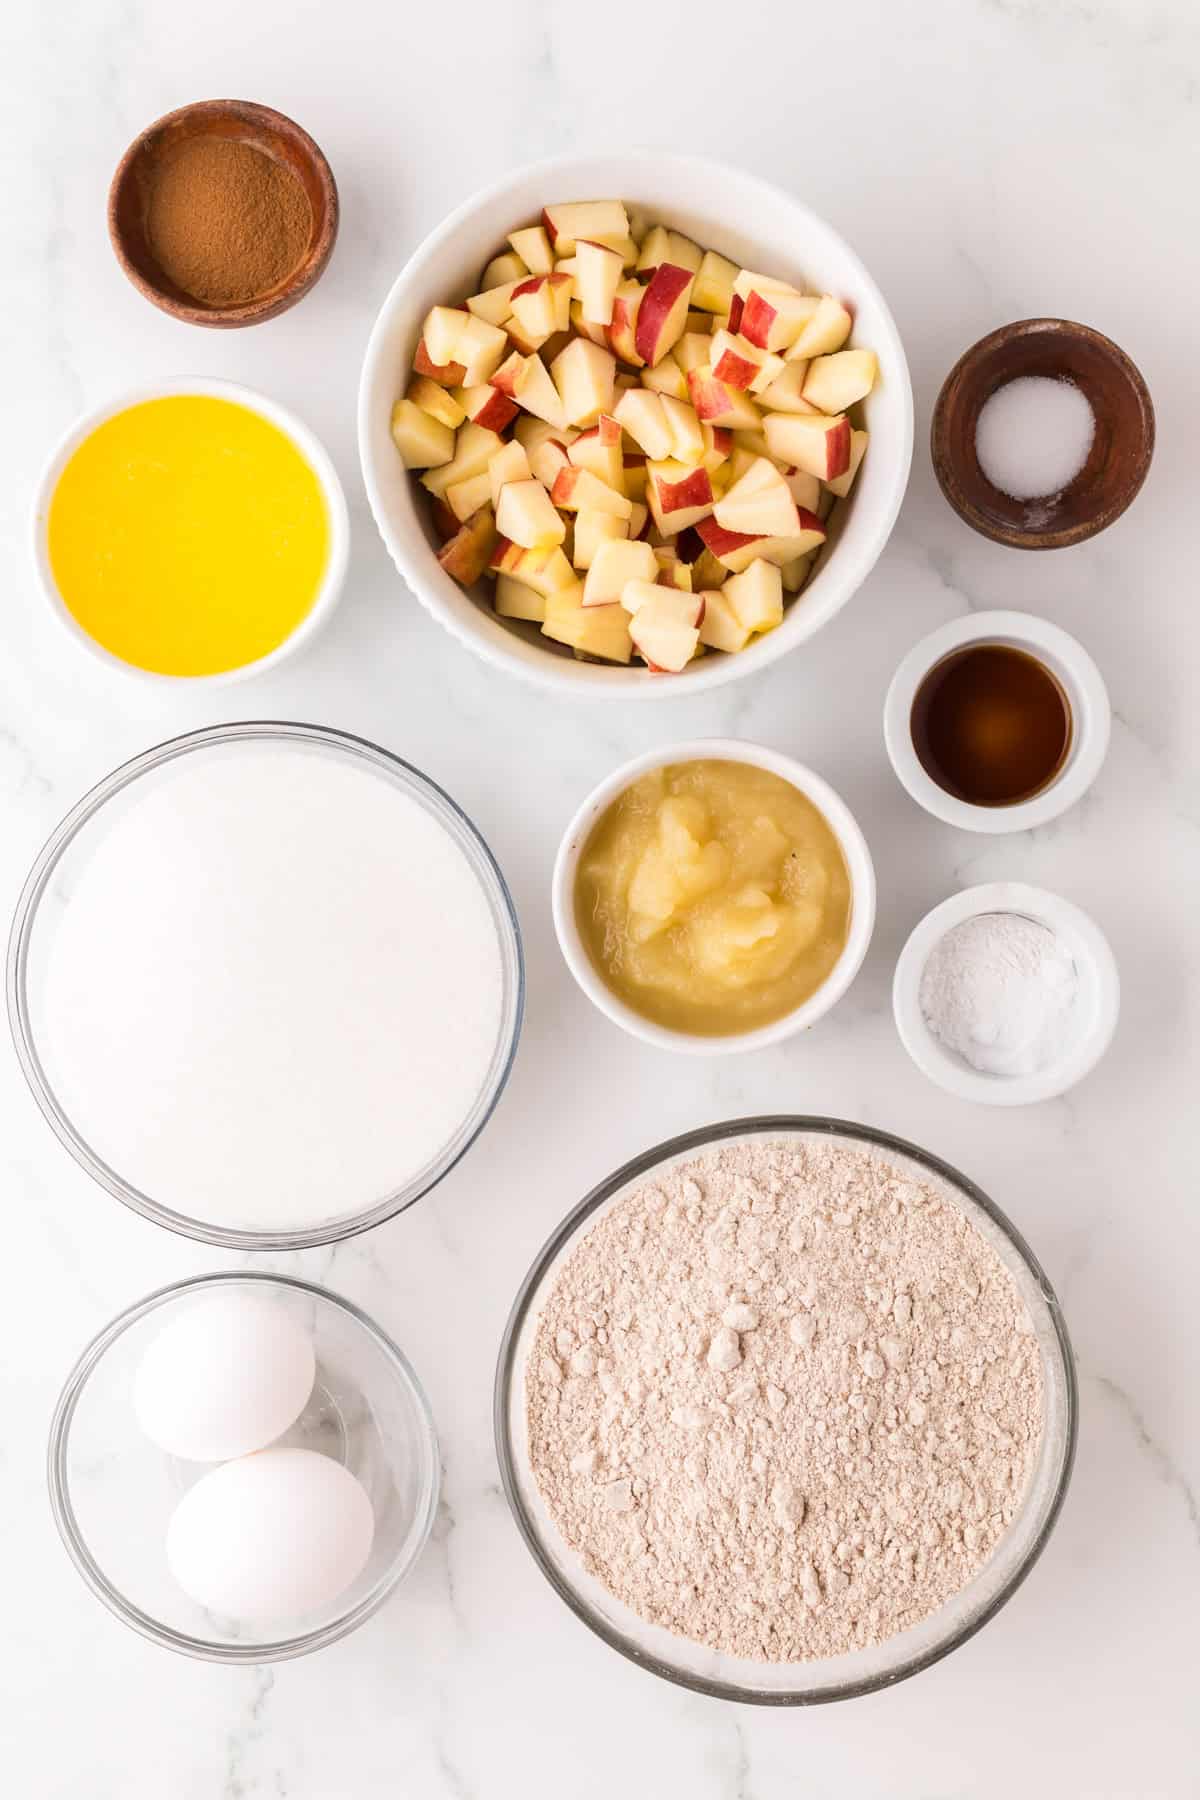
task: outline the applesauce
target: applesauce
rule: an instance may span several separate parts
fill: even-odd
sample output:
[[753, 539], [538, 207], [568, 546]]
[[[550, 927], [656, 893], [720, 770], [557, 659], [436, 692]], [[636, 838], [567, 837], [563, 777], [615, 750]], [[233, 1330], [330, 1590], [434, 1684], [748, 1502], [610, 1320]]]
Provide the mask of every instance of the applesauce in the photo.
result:
[[741, 762], [705, 759], [655, 769], [638, 778], [601, 814], [584, 845], [576, 875], [574, 902], [577, 927], [588, 955], [607, 986], [629, 1007], [660, 1026], [697, 1035], [732, 1035], [766, 1026], [798, 1008], [828, 979], [848, 939], [852, 899], [849, 873], [839, 842], [824, 815], [810, 799], [779, 775]]

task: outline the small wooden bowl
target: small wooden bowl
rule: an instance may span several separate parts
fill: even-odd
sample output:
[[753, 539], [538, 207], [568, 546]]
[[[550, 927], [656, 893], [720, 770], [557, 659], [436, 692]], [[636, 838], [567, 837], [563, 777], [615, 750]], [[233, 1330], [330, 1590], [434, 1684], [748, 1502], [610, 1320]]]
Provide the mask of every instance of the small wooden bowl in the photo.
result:
[[[1106, 528], [1130, 505], [1143, 484], [1151, 461], [1155, 438], [1154, 410], [1145, 381], [1128, 356], [1108, 338], [1085, 326], [1062, 319], [1040, 318], [1011, 323], [982, 338], [961, 357], [944, 382], [933, 412], [930, 449], [936, 476], [947, 500], [968, 525], [993, 540], [1019, 549], [1053, 549], [1081, 542]], [[982, 407], [998, 387], [1022, 376], [1068, 377], [1085, 393], [1095, 416], [1095, 434], [1087, 462], [1072, 482], [1057, 496], [1019, 500], [995, 488], [982, 473], [975, 450], [976, 424]]]
[[[109, 234], [117, 257], [127, 277], [147, 300], [176, 319], [192, 324], [216, 328], [233, 328], [256, 324], [275, 317], [296, 304], [317, 282], [331, 257], [338, 228], [339, 202], [333, 174], [319, 146], [294, 121], [273, 109], [250, 102], [221, 99], [190, 104], [161, 117], [139, 135], [124, 154], [113, 178], [108, 199]], [[180, 142], [198, 136], [222, 137], [247, 143], [290, 168], [302, 184], [310, 203], [313, 218], [308, 246], [294, 270], [274, 288], [236, 305], [208, 306], [172, 283], [155, 260], [146, 232], [147, 204], [158, 162]]]

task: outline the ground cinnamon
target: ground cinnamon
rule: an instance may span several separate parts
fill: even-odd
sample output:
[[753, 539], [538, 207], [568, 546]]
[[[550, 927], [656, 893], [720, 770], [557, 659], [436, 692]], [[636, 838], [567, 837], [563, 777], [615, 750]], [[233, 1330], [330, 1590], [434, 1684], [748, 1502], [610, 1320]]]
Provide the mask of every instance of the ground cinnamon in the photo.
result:
[[248, 143], [224, 137], [196, 136], [177, 144], [158, 163], [147, 198], [146, 233], [150, 248], [165, 275], [183, 292], [209, 306], [244, 304], [275, 288], [297, 266], [309, 242], [313, 211], [299, 178], [287, 167]]

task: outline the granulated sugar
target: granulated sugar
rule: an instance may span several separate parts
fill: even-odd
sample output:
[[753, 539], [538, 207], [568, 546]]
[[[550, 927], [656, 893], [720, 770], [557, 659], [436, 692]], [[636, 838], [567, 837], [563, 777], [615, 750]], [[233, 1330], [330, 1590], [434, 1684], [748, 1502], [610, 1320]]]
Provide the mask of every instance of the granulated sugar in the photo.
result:
[[876, 1151], [815, 1137], [735, 1142], [662, 1172], [614, 1204], [575, 1246], [545, 1300], [526, 1372], [529, 1445], [533, 1473], [553, 1520], [590, 1573], [643, 1619], [726, 1654], [788, 1662], [833, 1656], [879, 1642], [919, 1622], [964, 1586], [986, 1561], [1018, 1512], [1038, 1451], [1042, 1426], [1042, 1368], [1032, 1322], [1008, 1271], [959, 1207]]

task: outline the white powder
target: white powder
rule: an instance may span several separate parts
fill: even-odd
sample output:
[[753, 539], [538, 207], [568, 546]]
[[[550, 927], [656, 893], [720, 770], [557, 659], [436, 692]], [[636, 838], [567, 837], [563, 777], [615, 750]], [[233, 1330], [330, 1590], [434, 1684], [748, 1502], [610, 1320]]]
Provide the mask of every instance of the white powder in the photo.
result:
[[99, 815], [91, 854], [68, 893], [47, 950], [42, 1009], [48, 1071], [67, 1115], [96, 1152], [127, 1181], [161, 1204], [209, 1223], [258, 1230], [300, 1228], [359, 1211], [386, 1197], [441, 1153], [477, 1101], [497, 1044], [503, 998], [500, 946], [484, 892], [466, 857], [439, 822], [380, 773], [340, 755], [295, 745], [245, 743], [185, 756], [132, 786]]
[[965, 920], [946, 933], [933, 950], [922, 973], [918, 1004], [932, 1034], [976, 1070], [1002, 1076], [1033, 1075], [1057, 1064], [1075, 1036], [1079, 979], [1075, 962], [1054, 933], [1045, 925], [1018, 914], [988, 913]]
[[1014, 379], [995, 391], [981, 408], [976, 427], [975, 449], [983, 474], [995, 488], [1015, 499], [1048, 498], [1058, 495], [1082, 469], [1088, 457], [1095, 430], [1095, 418], [1085, 394], [1068, 379], [1029, 376]]
[[539, 1315], [525, 1375], [529, 1452], [537, 1487], [560, 1533], [590, 1574], [643, 1619], [730, 1655], [782, 1662], [832, 1656], [880, 1642], [918, 1622], [961, 1589], [987, 1560], [1019, 1511], [1043, 1431], [1041, 1360], [1031, 1320], [1006, 1267], [957, 1205], [874, 1150], [818, 1136], [730, 1143], [655, 1174], [603, 1212], [559, 1268]]

